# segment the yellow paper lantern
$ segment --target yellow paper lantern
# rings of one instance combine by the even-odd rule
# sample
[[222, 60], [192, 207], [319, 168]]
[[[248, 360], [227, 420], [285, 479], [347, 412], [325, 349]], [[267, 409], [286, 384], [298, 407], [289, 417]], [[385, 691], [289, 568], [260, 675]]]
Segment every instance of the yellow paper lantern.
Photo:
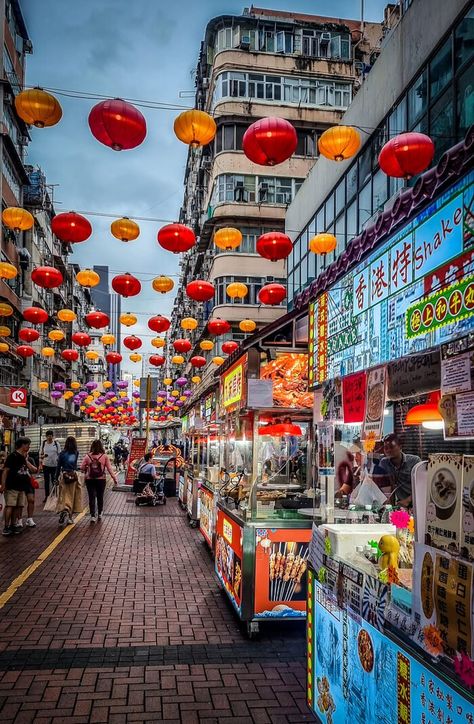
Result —
[[180, 325], [182, 329], [187, 331], [191, 331], [197, 328], [198, 324], [198, 320], [192, 317], [186, 317], [181, 320]]
[[109, 333], [108, 333], [101, 335], [101, 341], [103, 345], [108, 346], [115, 344], [116, 339], [114, 335]]
[[254, 331], [255, 331], [257, 325], [256, 325], [255, 321], [254, 321], [250, 319], [243, 319], [239, 324], [239, 326], [240, 330], [246, 333], [250, 333]]
[[16, 277], [18, 273], [18, 269], [12, 264], [8, 262], [0, 262], [0, 278], [10, 280]]
[[330, 160], [341, 161], [352, 157], [358, 151], [361, 141], [359, 132], [354, 127], [341, 125], [339, 126], [334, 126], [326, 130], [320, 137], [318, 143], [318, 147], [321, 154]]
[[139, 388], [141, 384], [139, 379], [137, 379], [133, 381], [133, 386]]
[[107, 380], [103, 382], [103, 388], [106, 389], [110, 389], [112, 386], [112, 382], [108, 380]]
[[171, 360], [171, 363], [176, 365], [180, 365], [184, 363], [185, 359], [182, 355], [174, 355]]
[[48, 334], [48, 338], [52, 341], [56, 342], [58, 341], [62, 341], [65, 337], [65, 336], [64, 332], [60, 329], [52, 329]]
[[92, 393], [92, 394], [94, 398], [98, 398], [100, 395], [101, 394], [99, 390], [94, 390]]
[[177, 398], [175, 397], [179, 397], [180, 394], [178, 390], [175, 390], [171, 391], [171, 396]]
[[203, 339], [199, 344], [200, 348], [205, 351], [209, 351], [213, 349], [214, 345], [214, 341], [207, 339]]
[[163, 382], [165, 386], [168, 386], [172, 384], [172, 378], [168, 377], [167, 377], [163, 379]]
[[54, 356], [55, 352], [54, 348], [48, 346], [44, 346], [41, 351], [41, 355], [47, 358], [50, 358]]
[[71, 398], [72, 398], [74, 393], [70, 390], [66, 390], [63, 395], [63, 397], [66, 401], [67, 400]]
[[71, 388], [74, 390], [80, 389], [81, 385], [78, 381], [74, 381], [72, 382], [71, 383]]
[[309, 247], [310, 251], [316, 254], [320, 255], [324, 255], [333, 252], [337, 245], [337, 240], [335, 236], [331, 234], [325, 233], [321, 233], [316, 235], [311, 239], [309, 243]]
[[214, 244], [219, 248], [225, 250], [231, 250], [236, 248], [242, 243], [242, 233], [238, 229], [231, 227], [224, 227], [216, 231], [214, 235]]
[[140, 228], [137, 223], [127, 217], [124, 217], [112, 222], [111, 227], [111, 232], [114, 237], [123, 242], [129, 242], [135, 240], [140, 235]]
[[57, 314], [58, 319], [63, 322], [72, 322], [76, 320], [77, 316], [73, 310], [66, 308], [65, 308], [58, 311]]
[[248, 287], [244, 283], [238, 282], [233, 282], [228, 285], [226, 289], [227, 295], [232, 299], [238, 298], [239, 299], [243, 299], [248, 293]]
[[0, 316], [3, 317], [10, 317], [13, 313], [13, 308], [10, 304], [6, 303], [0, 303]]
[[174, 286], [174, 282], [169, 276], [161, 275], [157, 277], [152, 281], [152, 286], [154, 290], [158, 292], [163, 294], [168, 292], [172, 290]]
[[133, 353], [129, 355], [129, 359], [133, 362], [135, 363], [141, 361], [143, 356], [137, 353]]
[[152, 338], [151, 343], [152, 346], [156, 348], [161, 348], [165, 346], [165, 341], [164, 339], [159, 337], [154, 337], [156, 338]]
[[7, 227], [16, 232], [25, 231], [31, 229], [34, 224], [34, 218], [30, 212], [22, 208], [14, 207], [7, 207], [2, 213], [2, 221]]
[[178, 139], [184, 143], [193, 147], [203, 146], [208, 144], [214, 139], [217, 128], [215, 121], [209, 114], [200, 110], [194, 109], [182, 112], [174, 121], [174, 131]]
[[137, 323], [137, 317], [133, 314], [132, 314], [128, 312], [126, 313], [125, 313], [120, 316], [120, 323], [127, 327], [132, 326]]
[[94, 399], [92, 395], [88, 395], [84, 400], [85, 403], [90, 404], [94, 401]]
[[0, 351], [1, 353], [5, 353], [9, 351], [10, 348], [8, 344], [4, 342], [0, 342]]
[[15, 96], [15, 108], [20, 118], [29, 125], [33, 125], [38, 128], [50, 127], [57, 124], [60, 120], [62, 116], [62, 109], [60, 103], [54, 96], [38, 87], [24, 90]]
[[0, 326], [0, 337], [7, 337], [11, 335], [11, 330], [9, 327], [5, 326], [1, 325], [3, 326]]
[[201, 377], [197, 375], [193, 375], [195, 376], [192, 376], [191, 381], [195, 384], [197, 384], [201, 382]]
[[88, 268], [79, 271], [76, 275], [76, 279], [79, 285], [86, 288], [92, 288], [97, 286], [100, 282], [100, 278], [99, 274], [92, 269]]
[[85, 353], [85, 357], [90, 360], [93, 361], [97, 360], [99, 357], [99, 353], [94, 350], [87, 350]]
[[127, 392], [125, 391], [119, 391], [119, 393], [118, 393], [120, 398], [123, 398], [127, 396]]
[[212, 358], [213, 365], [214, 364], [218, 366], [222, 365], [224, 362], [225, 361], [223, 357], [219, 356], [216, 356]]
[[86, 405], [81, 405], [80, 408], [81, 411], [85, 411], [86, 407]]
[[39, 389], [44, 390], [48, 389], [49, 387], [49, 383], [46, 381], [40, 381], [38, 384]]

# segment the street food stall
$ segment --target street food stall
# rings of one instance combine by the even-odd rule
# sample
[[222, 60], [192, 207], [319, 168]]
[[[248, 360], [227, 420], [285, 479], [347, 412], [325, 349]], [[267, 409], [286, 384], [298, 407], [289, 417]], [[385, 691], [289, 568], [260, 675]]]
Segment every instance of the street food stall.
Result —
[[186, 511], [191, 527], [197, 527], [199, 523], [200, 507], [199, 491], [202, 477], [205, 473], [205, 465], [204, 448], [205, 438], [202, 432], [202, 420], [200, 416], [200, 405], [195, 403], [187, 410], [186, 432], [184, 433], [185, 461], [182, 487], [180, 480], [179, 490], [179, 500]]
[[204, 473], [201, 477], [201, 484], [199, 488], [199, 529], [209, 547], [214, 551], [214, 545], [216, 514], [216, 504], [219, 489], [222, 484], [222, 477], [220, 473], [220, 443], [219, 426], [217, 416], [217, 389], [214, 388], [201, 397], [201, 418], [203, 422], [203, 438], [205, 467]]

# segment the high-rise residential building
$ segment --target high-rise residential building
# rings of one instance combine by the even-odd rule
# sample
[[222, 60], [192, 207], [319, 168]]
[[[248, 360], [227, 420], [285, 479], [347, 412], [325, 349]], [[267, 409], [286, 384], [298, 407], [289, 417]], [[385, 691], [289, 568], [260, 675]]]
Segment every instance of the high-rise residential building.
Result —
[[[99, 284], [91, 290], [91, 294], [92, 302], [95, 308], [107, 314], [110, 319], [109, 332], [115, 336], [115, 342], [114, 349], [120, 352], [121, 346], [121, 328], [120, 324], [121, 306], [121, 296], [110, 290], [109, 271], [109, 267], [104, 265], [98, 265], [93, 267], [95, 272], [99, 274], [100, 280]], [[104, 366], [104, 362], [99, 362], [96, 367], [101, 367], [102, 371], [98, 369], [93, 373], [102, 375], [107, 374], [108, 379], [114, 381], [120, 377], [120, 365], [114, 365]], [[99, 343], [103, 330], [100, 330], [93, 335]]]
[[[210, 356], [218, 354], [221, 343], [230, 338], [240, 340], [244, 337], [238, 326], [242, 318], [252, 318], [259, 327], [271, 322], [285, 311], [285, 306], [270, 307], [258, 305], [258, 292], [264, 284], [274, 281], [286, 284], [286, 262], [265, 260], [255, 252], [258, 236], [268, 231], [284, 231], [284, 214], [317, 158], [317, 137], [328, 127], [338, 123], [377, 57], [382, 37], [382, 24], [255, 8], [251, 6], [238, 16], [222, 15], [208, 22], [201, 46], [195, 75], [196, 107], [211, 114], [218, 125], [215, 140], [205, 148], [189, 150], [185, 176], [185, 191], [179, 221], [193, 227], [199, 242], [180, 260], [180, 283], [172, 314], [171, 339], [181, 335], [180, 321], [184, 315], [197, 317], [200, 325], [191, 335], [195, 348], [205, 332], [206, 321], [212, 316], [224, 318], [232, 324], [232, 332], [220, 339]], [[297, 131], [298, 143], [296, 152], [289, 160], [274, 167], [259, 166], [251, 162], [242, 152], [242, 138], [249, 125], [258, 119], [266, 116], [278, 116], [291, 122]], [[183, 291], [187, 283], [196, 278], [209, 279], [216, 287], [215, 298], [204, 304], [191, 302]], [[236, 227], [243, 233], [242, 245], [233, 251], [223, 251], [214, 245], [213, 236], [218, 229], [227, 226]], [[225, 289], [233, 281], [246, 283], [249, 291], [243, 300], [230, 300]]]

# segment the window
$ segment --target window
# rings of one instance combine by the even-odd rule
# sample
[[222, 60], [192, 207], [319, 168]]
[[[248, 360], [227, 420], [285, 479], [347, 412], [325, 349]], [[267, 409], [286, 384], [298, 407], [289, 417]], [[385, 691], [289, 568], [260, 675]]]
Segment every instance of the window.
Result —
[[6, 76], [12, 86], [13, 90], [15, 94], [20, 92], [21, 88], [19, 80], [15, 70], [10, 55], [5, 45], [3, 51], [3, 62]]
[[357, 216], [357, 212], [358, 208], [357, 203], [357, 199], [347, 207], [346, 218], [346, 229], [347, 237], [348, 241], [355, 237], [358, 233]]
[[337, 245], [335, 255], [336, 259], [344, 250], [346, 246], [346, 225], [345, 214], [343, 213], [335, 220], [335, 235], [337, 239]]
[[474, 96], [473, 92], [474, 84], [474, 65], [470, 65], [460, 77], [457, 86], [457, 106], [458, 128], [459, 129], [458, 138], [463, 138], [469, 127], [474, 124]]
[[228, 174], [221, 174], [216, 178], [211, 205], [214, 206], [219, 203], [230, 202], [244, 203], [289, 204], [302, 184], [303, 179], [295, 179], [283, 177], [274, 177]]
[[313, 131], [305, 131], [297, 130], [297, 135], [298, 139], [297, 148], [294, 155], [306, 156], [311, 157], [316, 157], [316, 144], [315, 135]]
[[397, 135], [406, 131], [407, 127], [406, 118], [406, 107], [407, 109], [406, 97], [404, 97], [395, 108], [388, 118], [388, 126], [389, 136], [392, 137]]
[[[268, 278], [239, 276], [227, 276], [223, 277], [218, 277], [213, 281], [216, 289], [214, 300], [214, 304], [219, 305], [227, 304], [238, 305], [255, 305], [260, 304], [258, 298], [258, 294], [261, 288], [268, 282]], [[227, 286], [233, 282], [241, 282], [247, 285], [248, 289], [248, 293], [244, 299], [233, 299], [229, 298], [226, 292]], [[275, 282], [280, 283], [286, 286], [286, 279], [274, 279]]]
[[368, 142], [359, 157], [359, 187], [365, 184], [371, 175], [371, 156], [372, 150], [370, 142]]
[[293, 53], [293, 36], [291, 33], [283, 31], [278, 31], [276, 34], [276, 49], [278, 53], [282, 53], [289, 54]]
[[427, 72], [426, 68], [419, 76], [408, 92], [408, 120], [409, 128], [412, 128], [421, 115], [425, 112], [427, 104], [427, 90], [428, 86], [427, 79]]
[[372, 190], [373, 202], [372, 207], [374, 212], [383, 210], [383, 207], [387, 199], [387, 190], [388, 188], [387, 177], [383, 171], [379, 170], [373, 177], [373, 192]]
[[439, 160], [442, 153], [452, 146], [455, 142], [454, 123], [454, 108], [452, 88], [449, 88], [439, 99], [433, 107], [430, 113], [430, 134], [435, 144], [435, 161]]
[[4, 149], [3, 154], [3, 167], [2, 171], [13, 193], [19, 202], [20, 198], [21, 183], [16, 172], [13, 164]]
[[372, 206], [371, 183], [370, 179], [367, 184], [364, 186], [359, 195], [359, 232], [363, 229], [367, 222], [372, 216]]
[[239, 28], [226, 27], [219, 30], [217, 36], [217, 51], [226, 49], [230, 49], [237, 46], [237, 40], [239, 32]]
[[325, 223], [327, 228], [333, 222], [334, 218], [334, 200], [335, 196], [333, 192], [326, 202], [325, 207]]
[[473, 41], [474, 33], [474, 7], [466, 15], [455, 30], [454, 37], [454, 44], [455, 66], [457, 69], [469, 60], [472, 56], [474, 52], [474, 45]]
[[429, 66], [430, 88], [430, 96], [431, 100], [435, 99], [452, 81], [452, 49], [451, 38], [448, 38], [431, 62]]
[[346, 180], [347, 186], [347, 202], [351, 201], [357, 192], [358, 165], [357, 160], [347, 172], [347, 176]]
[[335, 193], [335, 206], [336, 204], [335, 212], [337, 216], [344, 207], [345, 203], [345, 177], [339, 183], [336, 188]]

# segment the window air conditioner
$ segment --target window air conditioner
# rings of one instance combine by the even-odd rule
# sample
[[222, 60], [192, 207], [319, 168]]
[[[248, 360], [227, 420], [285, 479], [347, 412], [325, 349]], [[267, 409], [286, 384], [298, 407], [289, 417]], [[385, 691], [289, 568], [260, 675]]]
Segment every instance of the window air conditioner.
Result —
[[327, 45], [330, 43], [331, 39], [331, 34], [327, 32], [322, 32], [320, 38], [320, 44], [323, 45]]
[[209, 78], [207, 77], [203, 77], [202, 80], [202, 88], [204, 89], [208, 89], [209, 85]]

